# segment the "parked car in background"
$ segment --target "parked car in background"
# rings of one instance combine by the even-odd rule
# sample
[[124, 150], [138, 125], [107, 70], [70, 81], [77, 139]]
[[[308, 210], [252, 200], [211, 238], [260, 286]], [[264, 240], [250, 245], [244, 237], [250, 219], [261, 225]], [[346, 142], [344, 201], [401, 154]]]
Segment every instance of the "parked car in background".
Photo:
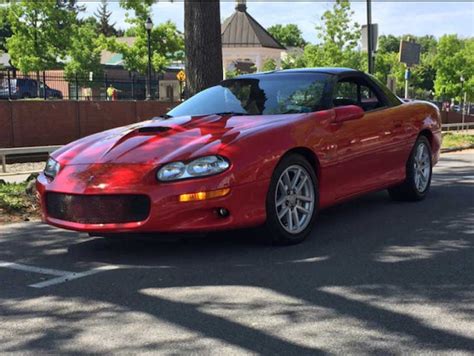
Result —
[[[36, 80], [28, 78], [14, 78], [10, 80], [10, 90], [12, 99], [22, 99], [31, 98], [44, 97], [44, 90], [46, 90], [46, 97], [49, 98], [62, 99], [63, 95], [61, 91], [53, 89], [41, 82], [40, 81], [39, 96], [38, 95], [38, 83]], [[8, 80], [4, 78], [4, 80], [0, 82], [0, 98], [5, 99], [9, 98]]]

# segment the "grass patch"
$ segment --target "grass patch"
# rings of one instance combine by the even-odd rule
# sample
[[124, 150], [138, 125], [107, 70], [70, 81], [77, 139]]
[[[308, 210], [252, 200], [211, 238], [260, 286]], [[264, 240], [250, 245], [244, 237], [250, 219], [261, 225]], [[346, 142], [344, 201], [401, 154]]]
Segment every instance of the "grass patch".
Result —
[[[32, 183], [28, 182], [18, 183], [6, 183], [0, 180], [0, 223], [5, 222], [12, 222], [26, 220], [32, 217], [38, 217], [38, 203], [35, 194], [30, 189]], [[29, 188], [30, 193], [26, 193]]]
[[444, 134], [443, 135], [443, 139], [442, 148], [457, 148], [468, 147], [472, 145], [474, 145], [474, 135], [469, 134], [455, 133], [446, 133]]

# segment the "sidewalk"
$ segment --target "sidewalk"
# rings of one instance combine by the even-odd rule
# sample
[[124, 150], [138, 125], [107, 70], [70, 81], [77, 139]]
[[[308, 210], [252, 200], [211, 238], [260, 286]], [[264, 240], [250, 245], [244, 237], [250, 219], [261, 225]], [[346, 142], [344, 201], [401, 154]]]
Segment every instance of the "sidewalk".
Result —
[[27, 179], [31, 174], [32, 173], [22, 173], [20, 174], [10, 174], [6, 175], [4, 174], [0, 175], [0, 180], [3, 180], [8, 183], [20, 183], [26, 181]]
[[25, 181], [30, 175], [34, 173], [38, 173], [42, 171], [45, 165], [45, 162], [26, 162], [28, 163], [23, 163], [7, 164], [7, 173], [0, 172], [0, 180], [3, 180], [8, 183], [19, 183]]

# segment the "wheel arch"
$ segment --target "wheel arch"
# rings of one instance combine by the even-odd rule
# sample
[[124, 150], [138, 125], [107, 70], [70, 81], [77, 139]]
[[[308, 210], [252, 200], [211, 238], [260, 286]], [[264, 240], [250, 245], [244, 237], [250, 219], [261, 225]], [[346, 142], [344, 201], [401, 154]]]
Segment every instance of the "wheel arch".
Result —
[[422, 129], [424, 130], [421, 130], [417, 138], [417, 139], [422, 136], [426, 137], [428, 140], [430, 144], [430, 148], [433, 150], [434, 149], [433, 144], [433, 134], [430, 129], [426, 128]]
[[279, 161], [279, 162], [285, 157], [291, 154], [298, 154], [304, 157], [310, 164], [313, 168], [317, 178], [319, 182], [320, 180], [321, 169], [319, 160], [316, 154], [312, 150], [307, 147], [296, 147], [289, 150], [283, 154]]

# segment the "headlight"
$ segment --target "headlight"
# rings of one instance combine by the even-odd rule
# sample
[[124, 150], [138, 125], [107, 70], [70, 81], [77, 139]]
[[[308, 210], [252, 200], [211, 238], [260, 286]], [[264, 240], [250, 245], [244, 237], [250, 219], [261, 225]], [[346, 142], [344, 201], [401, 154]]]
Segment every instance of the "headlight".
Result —
[[157, 173], [157, 179], [160, 181], [171, 181], [189, 178], [194, 178], [208, 176], [223, 172], [230, 167], [230, 163], [224, 158], [220, 156], [206, 156], [194, 160], [191, 162], [186, 164], [182, 162], [174, 162], [164, 165]]
[[49, 177], [54, 179], [58, 173], [60, 169], [60, 165], [58, 162], [51, 158], [49, 158], [47, 162], [44, 170], [44, 174]]

